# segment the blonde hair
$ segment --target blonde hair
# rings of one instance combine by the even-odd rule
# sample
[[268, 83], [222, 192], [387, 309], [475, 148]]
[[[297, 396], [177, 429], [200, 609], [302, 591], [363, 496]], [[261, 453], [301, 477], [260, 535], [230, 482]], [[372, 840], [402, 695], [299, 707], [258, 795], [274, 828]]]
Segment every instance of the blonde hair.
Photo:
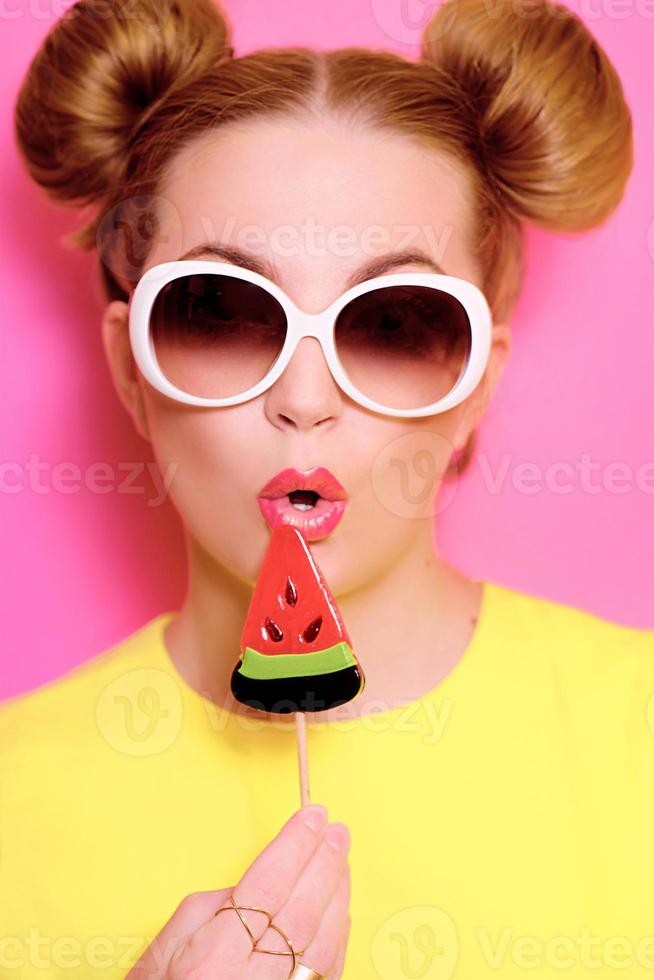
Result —
[[[544, 0], [445, 0], [424, 28], [420, 59], [413, 62], [391, 52], [353, 48], [316, 52], [302, 48], [266, 49], [234, 58], [228, 22], [212, 0], [113, 0], [108, 12], [106, 1], [80, 0], [52, 29], [33, 58], [14, 106], [17, 145], [30, 175], [55, 200], [90, 209], [93, 217], [71, 237], [77, 248], [98, 248], [104, 288], [108, 299], [128, 299], [120, 279], [136, 282], [158, 223], [154, 213], [146, 223], [140, 213], [139, 253], [127, 262], [118, 254], [116, 229], [133, 224], [143, 201], [155, 200], [165, 172], [175, 154], [191, 140], [230, 121], [273, 114], [309, 120], [325, 114], [415, 138], [448, 155], [464, 170], [470, 183], [475, 234], [474, 247], [482, 274], [482, 286], [497, 323], [509, 318], [522, 278], [522, 225], [525, 220], [558, 232], [579, 232], [601, 224], [619, 204], [633, 164], [632, 120], [619, 77], [607, 56], [576, 13]], [[470, 459], [475, 433], [456, 465], [461, 471]]]

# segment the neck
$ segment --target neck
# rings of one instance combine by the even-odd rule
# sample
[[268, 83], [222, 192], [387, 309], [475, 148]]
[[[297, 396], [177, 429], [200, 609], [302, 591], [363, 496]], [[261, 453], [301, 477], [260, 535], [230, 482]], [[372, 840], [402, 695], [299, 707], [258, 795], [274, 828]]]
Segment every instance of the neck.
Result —
[[[343, 595], [333, 592], [366, 679], [364, 690], [353, 700], [341, 706], [316, 713], [316, 720], [325, 721], [358, 717], [374, 702], [374, 710], [387, 710], [421, 696], [434, 687], [457, 663], [471, 640], [481, 599], [481, 587], [444, 562], [436, 551], [429, 534], [424, 533], [398, 558], [375, 579]], [[188, 536], [189, 585], [182, 608], [166, 630], [165, 641], [170, 657], [185, 681], [203, 696], [235, 714], [262, 717], [262, 713], [234, 700], [228, 683], [240, 653], [240, 638], [253, 590], [217, 563]], [[292, 724], [295, 716], [266, 713], [267, 717]]]

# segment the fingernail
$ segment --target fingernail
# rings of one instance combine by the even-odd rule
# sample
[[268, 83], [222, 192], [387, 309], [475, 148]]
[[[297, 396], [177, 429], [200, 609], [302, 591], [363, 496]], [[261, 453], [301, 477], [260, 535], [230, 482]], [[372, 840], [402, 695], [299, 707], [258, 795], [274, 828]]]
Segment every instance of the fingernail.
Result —
[[319, 831], [326, 825], [328, 816], [326, 808], [320, 804], [313, 804], [301, 808], [302, 819], [309, 828], [315, 831]]
[[350, 836], [349, 831], [346, 825], [342, 823], [332, 823], [328, 828], [326, 834], [326, 838], [329, 844], [336, 850], [346, 850], [350, 844]]

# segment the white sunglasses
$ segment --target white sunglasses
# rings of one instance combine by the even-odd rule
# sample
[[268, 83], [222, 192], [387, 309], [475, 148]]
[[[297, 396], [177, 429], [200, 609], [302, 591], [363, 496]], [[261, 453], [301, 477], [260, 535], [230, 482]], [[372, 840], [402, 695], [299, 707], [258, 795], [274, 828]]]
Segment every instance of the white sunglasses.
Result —
[[282, 289], [262, 275], [239, 266], [208, 260], [179, 260], [159, 264], [147, 270], [139, 280], [130, 299], [129, 318], [130, 341], [137, 365], [149, 383], [165, 396], [190, 405], [212, 407], [237, 405], [261, 394], [276, 382], [289, 362], [301, 337], [317, 337], [334, 380], [356, 403], [381, 414], [400, 417], [422, 417], [446, 411], [463, 401], [478, 385], [487, 364], [491, 340], [492, 317], [485, 295], [473, 284], [457, 277], [432, 273], [398, 273], [374, 277], [350, 288], [320, 313], [311, 314], [301, 311]]

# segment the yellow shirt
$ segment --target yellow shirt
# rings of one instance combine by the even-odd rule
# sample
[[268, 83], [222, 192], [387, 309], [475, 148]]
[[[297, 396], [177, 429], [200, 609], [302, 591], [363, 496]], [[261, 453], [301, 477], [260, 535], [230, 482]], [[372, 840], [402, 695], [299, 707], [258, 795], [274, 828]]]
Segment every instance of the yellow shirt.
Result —
[[[351, 829], [352, 925], [344, 976], [350, 980], [581, 978], [654, 978], [654, 632], [612, 624], [588, 613], [486, 582], [478, 626], [466, 653], [445, 678], [424, 697], [378, 714], [329, 724], [307, 715], [311, 796]], [[158, 615], [125, 640], [48, 685], [0, 704], [0, 978], [122, 979], [186, 894], [233, 885], [299, 804], [295, 729], [277, 722], [237, 719], [194, 691], [175, 670], [163, 643], [163, 630], [175, 612]]]

